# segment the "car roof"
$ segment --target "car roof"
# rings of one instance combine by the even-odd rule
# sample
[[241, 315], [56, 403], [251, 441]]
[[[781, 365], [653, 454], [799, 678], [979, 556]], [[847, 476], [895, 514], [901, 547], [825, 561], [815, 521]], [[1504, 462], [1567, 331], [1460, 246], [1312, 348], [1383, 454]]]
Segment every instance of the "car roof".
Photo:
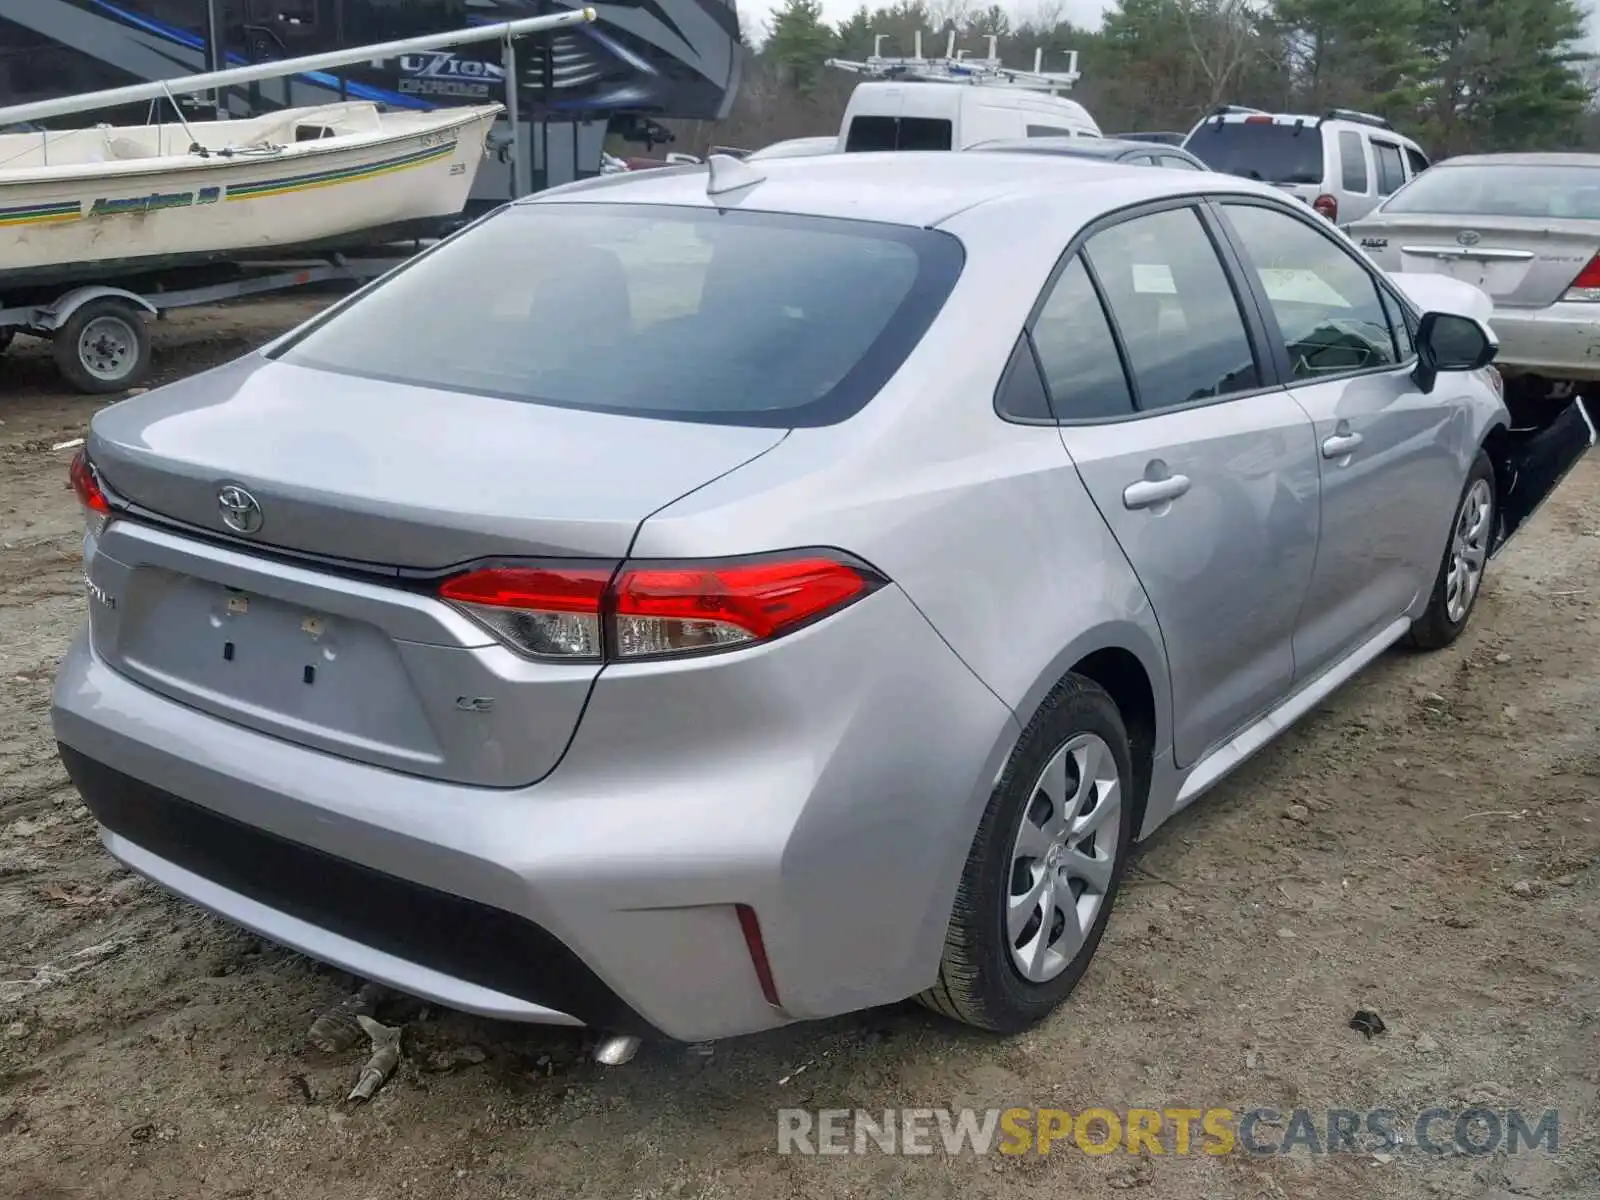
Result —
[[707, 166], [690, 165], [596, 177], [558, 186], [515, 202], [518, 206], [552, 203], [619, 203], [738, 208], [932, 227], [963, 211], [1000, 199], [1067, 195], [1077, 188], [1087, 208], [1098, 210], [1171, 194], [1229, 191], [1283, 197], [1281, 190], [1232, 176], [1159, 170], [1144, 166], [1058, 155], [1011, 152], [887, 151], [770, 159], [751, 164], [733, 163], [740, 177], [747, 172], [759, 177], [748, 186], [707, 195]]
[[1273, 124], [1286, 125], [1303, 124], [1307, 129], [1342, 128], [1365, 129], [1419, 148], [1414, 139], [1390, 125], [1381, 125], [1331, 113], [1324, 115], [1282, 112], [1250, 111], [1233, 111], [1222, 113], [1210, 113], [1197, 122], [1190, 134], [1206, 125], [1236, 125], [1261, 122], [1262, 118], [1270, 118]]
[[1507, 152], [1503, 153], [1465, 155], [1453, 156], [1435, 163], [1433, 167], [1443, 167], [1477, 165], [1504, 166], [1582, 166], [1595, 167], [1600, 166], [1600, 154], [1575, 152]]
[[968, 150], [998, 151], [1002, 150], [1035, 153], [1062, 153], [1090, 157], [1113, 158], [1128, 151], [1146, 154], [1161, 152], [1152, 148], [1152, 143], [1109, 138], [1058, 136], [1041, 136], [1031, 138], [997, 139], [968, 146]]

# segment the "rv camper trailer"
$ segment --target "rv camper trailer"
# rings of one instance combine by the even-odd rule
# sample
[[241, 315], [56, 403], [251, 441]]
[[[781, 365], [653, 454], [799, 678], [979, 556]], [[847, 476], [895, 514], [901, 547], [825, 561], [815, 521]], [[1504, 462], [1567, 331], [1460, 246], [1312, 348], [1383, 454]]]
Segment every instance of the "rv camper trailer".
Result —
[[[149, 81], [578, 8], [548, 0], [0, 0], [0, 107]], [[599, 173], [607, 134], [648, 145], [667, 140], [660, 118], [721, 119], [732, 104], [743, 64], [734, 0], [620, 0], [599, 5], [599, 21], [530, 40], [517, 51], [519, 138], [535, 190]], [[398, 108], [432, 108], [505, 99], [505, 79], [498, 46], [487, 44], [413, 54], [329, 73], [314, 73], [232, 89], [210, 100], [223, 116], [247, 117], [277, 108], [317, 104], [336, 99], [367, 99]], [[472, 196], [478, 205], [501, 202], [513, 192], [511, 155], [503, 152], [481, 170]], [[94, 119], [117, 123], [140, 122], [149, 116], [146, 105], [140, 111], [96, 114]], [[502, 121], [490, 143], [504, 148], [512, 133]]]

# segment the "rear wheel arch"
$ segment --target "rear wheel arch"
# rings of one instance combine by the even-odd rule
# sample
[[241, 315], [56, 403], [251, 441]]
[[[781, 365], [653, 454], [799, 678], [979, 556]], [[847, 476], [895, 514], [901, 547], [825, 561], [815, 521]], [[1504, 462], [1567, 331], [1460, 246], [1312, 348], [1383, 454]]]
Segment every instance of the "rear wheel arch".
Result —
[[1158, 733], [1156, 696], [1150, 676], [1140, 658], [1127, 648], [1111, 646], [1093, 652], [1078, 660], [1066, 673], [1083, 677], [1095, 682], [1108, 693], [1119, 711], [1127, 730], [1132, 762], [1132, 800], [1135, 831], [1142, 829], [1153, 772]]

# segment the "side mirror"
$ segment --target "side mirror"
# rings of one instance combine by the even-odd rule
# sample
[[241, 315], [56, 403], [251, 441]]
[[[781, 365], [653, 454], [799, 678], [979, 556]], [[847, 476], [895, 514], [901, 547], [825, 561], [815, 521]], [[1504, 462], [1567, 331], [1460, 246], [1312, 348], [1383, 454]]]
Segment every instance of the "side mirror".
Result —
[[1498, 351], [1498, 345], [1486, 327], [1473, 317], [1431, 310], [1422, 316], [1415, 339], [1419, 362], [1412, 376], [1424, 393], [1431, 393], [1440, 372], [1463, 372], [1476, 370], [1490, 364]]

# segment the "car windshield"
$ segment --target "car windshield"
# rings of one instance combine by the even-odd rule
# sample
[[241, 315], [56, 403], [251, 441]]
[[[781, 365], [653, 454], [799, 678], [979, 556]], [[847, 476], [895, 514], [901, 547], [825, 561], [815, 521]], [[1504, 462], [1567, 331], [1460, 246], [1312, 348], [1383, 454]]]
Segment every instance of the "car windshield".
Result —
[[1273, 183], [1296, 184], [1318, 184], [1323, 178], [1323, 152], [1320, 132], [1313, 122], [1297, 125], [1276, 124], [1265, 121], [1212, 121], [1206, 122], [1190, 135], [1183, 147], [1214, 170]]
[[1386, 202], [1381, 209], [1384, 214], [1431, 214], [1457, 216], [1506, 216], [1511, 217], [1600, 219], [1600, 161], [1596, 166], [1503, 164], [1442, 165], [1424, 172]]
[[940, 309], [961, 270], [964, 254], [957, 239], [936, 231], [850, 220], [664, 206], [546, 202], [511, 206], [415, 259], [366, 294], [293, 339], [277, 356], [288, 363], [406, 384], [471, 392], [515, 400], [672, 419], [763, 426], [819, 425], [842, 419], [865, 404], [898, 369]]

